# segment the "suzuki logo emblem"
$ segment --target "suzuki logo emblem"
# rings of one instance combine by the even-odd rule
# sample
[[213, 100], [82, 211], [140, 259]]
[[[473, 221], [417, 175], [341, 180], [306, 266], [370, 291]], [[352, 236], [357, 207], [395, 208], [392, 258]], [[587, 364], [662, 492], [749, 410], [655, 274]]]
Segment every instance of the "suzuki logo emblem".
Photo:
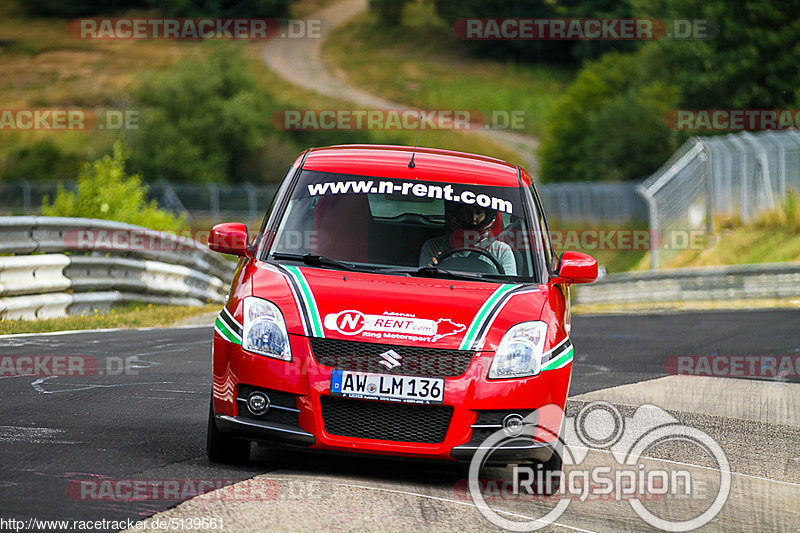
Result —
[[383, 360], [380, 361], [379, 364], [383, 365], [390, 370], [401, 365], [402, 356], [393, 350], [388, 350], [388, 351], [381, 353], [380, 356]]

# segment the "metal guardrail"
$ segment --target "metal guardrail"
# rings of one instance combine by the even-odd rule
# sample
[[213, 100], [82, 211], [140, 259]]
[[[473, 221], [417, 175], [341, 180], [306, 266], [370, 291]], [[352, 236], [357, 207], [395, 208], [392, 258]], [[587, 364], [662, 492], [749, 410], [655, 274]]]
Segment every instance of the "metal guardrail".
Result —
[[52, 217], [0, 217], [0, 254], [16, 254], [0, 258], [0, 317], [15, 319], [49, 318], [97, 310], [108, 310], [112, 304], [135, 300], [182, 305], [199, 305], [209, 302], [225, 302], [227, 288], [235, 271], [235, 264], [212, 252], [203, 244], [188, 238], [117, 222], [91, 219]]
[[800, 297], [800, 263], [779, 263], [773, 264], [745, 265], [672, 269], [649, 272], [610, 274], [589, 285], [577, 287], [574, 293], [574, 304], [593, 304], [657, 303], [749, 299], [780, 299]]

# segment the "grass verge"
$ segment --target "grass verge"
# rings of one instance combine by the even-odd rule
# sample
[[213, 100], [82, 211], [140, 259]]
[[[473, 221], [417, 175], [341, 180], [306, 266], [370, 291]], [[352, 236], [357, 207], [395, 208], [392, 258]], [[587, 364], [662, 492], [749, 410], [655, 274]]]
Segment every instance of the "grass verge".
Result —
[[[682, 250], [667, 261], [662, 268], [673, 268], [790, 262], [800, 262], [800, 193], [790, 190], [779, 207], [771, 211], [763, 213], [750, 223], [744, 225], [739, 218], [719, 218], [715, 220], [716, 233], [707, 238], [707, 245], [700, 249]], [[645, 256], [633, 269], [638, 270], [648, 269], [650, 265], [649, 257]]]
[[219, 305], [209, 305], [198, 307], [159, 305], [148, 304], [141, 302], [131, 302], [113, 307], [109, 313], [90, 313], [85, 315], [29, 321], [0, 319], [0, 335], [28, 333], [39, 333], [74, 330], [85, 330], [113, 328], [167, 327], [196, 316], [219, 311]]
[[701, 301], [624, 303], [612, 304], [573, 304], [571, 308], [572, 315], [609, 314], [641, 314], [645, 312], [680, 312], [720, 310], [777, 309], [800, 309], [800, 299], [794, 298], [785, 298], [783, 299], [734, 299]]
[[378, 23], [373, 13], [366, 12], [335, 31], [325, 44], [324, 57], [331, 71], [343, 71], [352, 83], [384, 98], [422, 108], [463, 109], [486, 111], [524, 111], [524, 132], [535, 135], [541, 134], [551, 106], [575, 75], [575, 69], [541, 65], [521, 65], [472, 58], [449, 28], [436, 15], [430, 2], [417, 1], [410, 4], [406, 10], [403, 26], [387, 27]]
[[551, 235], [555, 253], [559, 255], [565, 251], [571, 251], [582, 252], [590, 255], [596, 259], [599, 265], [605, 267], [607, 273], [615, 273], [624, 272], [634, 269], [647, 257], [649, 250], [644, 245], [634, 244], [634, 234], [638, 240], [643, 234], [649, 235], [646, 225], [633, 223], [612, 225], [608, 223], [602, 224], [595, 222], [582, 223], [571, 221], [567, 223], [557, 220], [550, 220]]
[[[141, 81], [158, 72], [168, 70], [179, 61], [206, 52], [201, 43], [167, 40], [81, 40], [70, 37], [66, 30], [66, 20], [22, 17], [16, 13], [11, 2], [0, 7], [0, 57], [0, 109], [55, 108], [59, 109], [124, 110], [139, 112], [140, 121], [146, 119], [145, 110], [137, 108], [133, 95]], [[92, 160], [109, 151], [114, 141], [121, 136], [134, 136], [140, 133], [135, 130], [96, 129], [87, 131], [32, 130], [22, 131], [0, 131], [0, 172], [29, 149], [47, 141], [65, 160], [76, 161]], [[254, 177], [254, 181], [277, 182], [298, 152], [310, 146], [351, 143], [414, 144], [416, 131], [315, 132], [275, 132], [269, 135], [259, 157], [270, 158], [282, 170], [273, 176]], [[243, 49], [251, 60], [252, 71], [259, 83], [259, 89], [276, 102], [276, 108], [297, 109], [350, 109], [351, 104], [320, 96], [287, 83], [266, 68], [262, 59], [263, 43], [245, 43]], [[486, 152], [486, 142], [461, 132], [431, 132], [424, 145], [464, 151]], [[292, 17], [308, 16], [333, 0], [300, 0], [292, 6]], [[157, 12], [125, 12], [126, 17], [157, 16]], [[509, 158], [514, 152], [492, 147], [493, 155]], [[24, 175], [24, 179], [48, 181], [54, 176]], [[71, 174], [56, 177], [68, 178]]]

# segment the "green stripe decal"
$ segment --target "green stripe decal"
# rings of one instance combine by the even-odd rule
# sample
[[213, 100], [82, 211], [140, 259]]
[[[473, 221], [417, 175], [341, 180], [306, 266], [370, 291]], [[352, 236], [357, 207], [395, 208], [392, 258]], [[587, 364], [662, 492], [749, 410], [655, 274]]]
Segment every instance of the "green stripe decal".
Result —
[[460, 346], [460, 350], [468, 350], [474, 341], [477, 334], [481, 329], [484, 323], [488, 318], [489, 312], [497, 301], [517, 286], [513, 284], [503, 284], [487, 299], [481, 307], [470, 325]]
[[311, 321], [312, 331], [312, 335], [318, 337], [325, 337], [321, 318], [312, 292], [310, 286], [299, 268], [295, 266], [285, 266], [286, 270], [291, 274], [300, 287], [302, 292], [302, 296]]
[[574, 349], [572, 346], [567, 351], [562, 354], [557, 358], [553, 360], [548, 362], [541, 370], [553, 370], [565, 365], [565, 364], [573, 359]]
[[215, 324], [215, 330], [226, 340], [232, 343], [241, 345], [242, 341], [239, 339], [237, 337], [224, 322], [221, 317], [217, 317]]

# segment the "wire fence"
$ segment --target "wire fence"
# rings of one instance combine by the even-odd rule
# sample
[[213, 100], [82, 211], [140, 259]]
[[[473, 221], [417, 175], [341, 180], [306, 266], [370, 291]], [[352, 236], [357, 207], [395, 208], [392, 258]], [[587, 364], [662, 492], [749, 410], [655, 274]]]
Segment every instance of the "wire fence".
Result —
[[[537, 186], [546, 210], [559, 226], [575, 223], [611, 224], [619, 226], [649, 223], [650, 234], [660, 235], [661, 244], [650, 246], [651, 265], [654, 270], [668, 262], [681, 248], [667, 237], [671, 234], [682, 234], [696, 230], [712, 233], [715, 216], [738, 217], [746, 223], [767, 210], [776, 209], [789, 190], [800, 191], [800, 132], [794, 131], [753, 133], [691, 138], [656, 172], [642, 183], [574, 183], [542, 184]], [[173, 213], [185, 213], [198, 224], [211, 224], [227, 220], [238, 220], [254, 224], [261, 220], [277, 189], [277, 185], [256, 185], [249, 183], [230, 185], [204, 184], [175, 184], [159, 182], [150, 184], [148, 196]], [[39, 214], [44, 196], [55, 196], [57, 184], [35, 181], [0, 182], [0, 214], [17, 215]], [[74, 190], [76, 184], [67, 182], [62, 185]]]
[[[212, 223], [232, 219], [254, 221], [262, 218], [277, 190], [277, 185], [256, 185], [249, 183], [234, 185], [200, 184], [174, 184], [162, 182], [148, 184], [148, 200], [156, 200], [160, 206], [176, 214], [185, 213], [189, 218]], [[0, 182], [0, 214], [13, 215], [38, 215], [45, 197], [54, 198], [60, 185], [65, 188], [73, 191], [77, 188], [75, 182], [68, 181], [60, 184], [44, 182], [22, 180], [11, 182]]]
[[[715, 217], [736, 217], [748, 223], [760, 214], [778, 208], [789, 190], [800, 191], [800, 131], [782, 131], [752, 134], [747, 132], [713, 137], [695, 137], [686, 142], [659, 170], [641, 184], [640, 191], [648, 205], [650, 231], [665, 236], [673, 233], [700, 230], [712, 233]], [[679, 252], [680, 246], [651, 246], [651, 266], [653, 270], [666, 263]]]
[[[149, 185], [148, 198], [157, 200], [159, 205], [175, 213], [186, 213], [192, 218], [213, 223], [232, 219], [253, 221], [258, 220], [263, 216], [277, 190], [277, 185], [257, 185], [246, 183], [237, 185], [193, 184], [174, 184], [158, 182]], [[560, 222], [624, 223], [647, 220], [647, 207], [637, 190], [637, 184], [565, 183], [538, 185], [538, 189], [548, 214]], [[53, 198], [57, 190], [57, 184], [31, 181], [0, 182], [0, 214], [32, 215], [38, 213], [45, 195]], [[72, 182], [67, 182], [61, 185], [74, 191], [76, 185]]]

